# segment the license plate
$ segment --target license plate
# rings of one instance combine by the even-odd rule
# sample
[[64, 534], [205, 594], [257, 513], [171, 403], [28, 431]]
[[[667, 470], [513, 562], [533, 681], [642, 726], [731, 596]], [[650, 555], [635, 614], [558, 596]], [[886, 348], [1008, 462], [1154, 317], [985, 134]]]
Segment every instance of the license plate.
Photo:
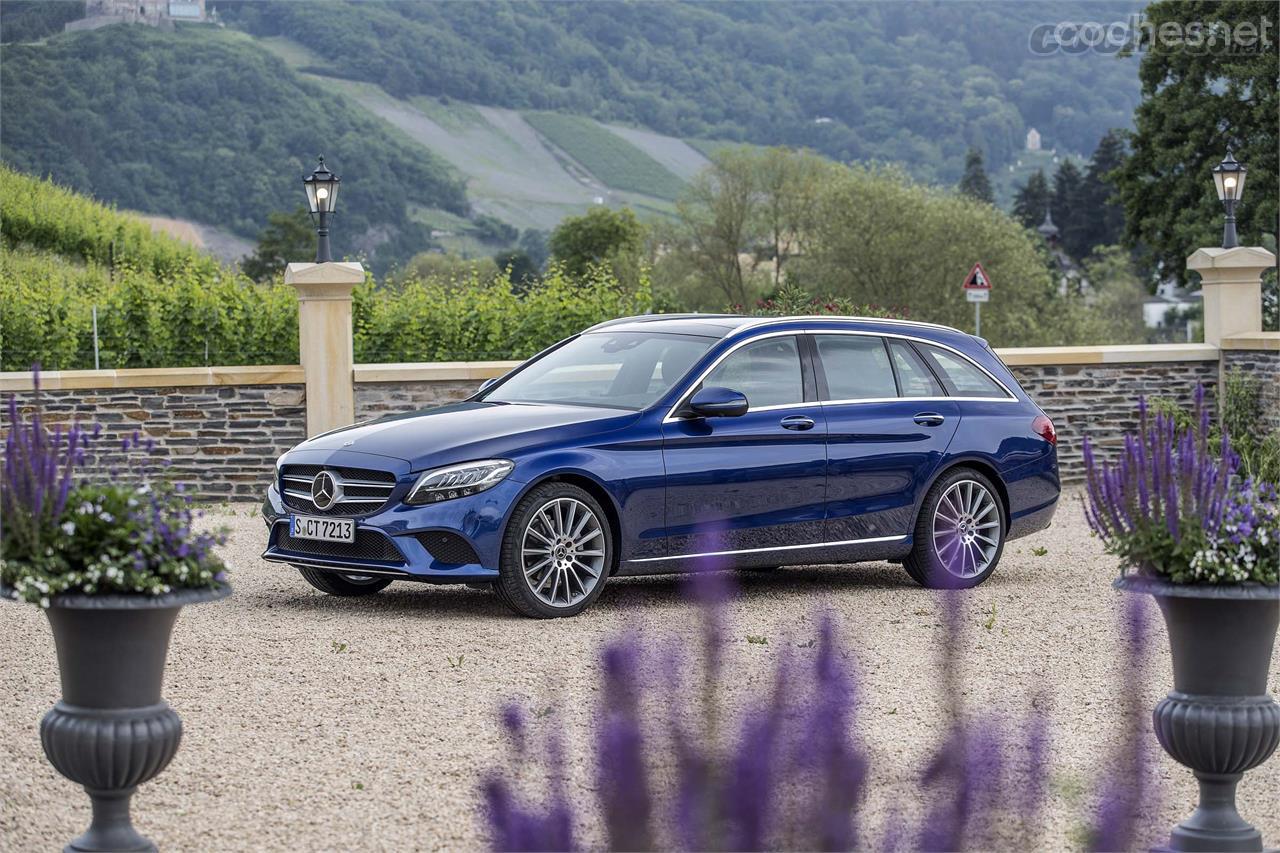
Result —
[[337, 519], [317, 517], [297, 516], [291, 516], [291, 536], [297, 538], [326, 541], [353, 543], [355, 534], [354, 521], [347, 519]]

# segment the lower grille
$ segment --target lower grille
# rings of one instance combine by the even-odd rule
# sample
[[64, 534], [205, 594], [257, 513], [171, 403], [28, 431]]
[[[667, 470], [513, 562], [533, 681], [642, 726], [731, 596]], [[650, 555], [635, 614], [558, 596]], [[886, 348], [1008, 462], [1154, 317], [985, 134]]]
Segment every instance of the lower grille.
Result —
[[436, 561], [448, 564], [472, 564], [479, 563], [479, 559], [475, 551], [465, 538], [457, 534], [445, 531], [432, 531], [417, 534], [415, 537]]
[[277, 524], [273, 531], [271, 545], [278, 550], [305, 555], [337, 559], [349, 559], [399, 564], [403, 565], [407, 560], [386, 535], [373, 531], [357, 529], [354, 543], [328, 542], [290, 537], [288, 524]]

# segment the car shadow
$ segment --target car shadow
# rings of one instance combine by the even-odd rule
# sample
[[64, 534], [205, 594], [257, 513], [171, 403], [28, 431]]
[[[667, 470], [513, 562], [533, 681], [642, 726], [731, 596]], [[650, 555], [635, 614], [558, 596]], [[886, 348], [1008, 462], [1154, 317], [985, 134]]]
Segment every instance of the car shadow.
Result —
[[[507, 618], [525, 619], [511, 612], [489, 590], [469, 589], [460, 585], [440, 585], [399, 582], [370, 597], [344, 598], [311, 591], [299, 577], [297, 589], [282, 589], [274, 583], [270, 589], [239, 597], [241, 604], [300, 612], [332, 613], [336, 611], [383, 617], [421, 616], [439, 619]], [[926, 592], [912, 581], [901, 566], [882, 562], [842, 565], [785, 567], [767, 571], [731, 570], [720, 573], [736, 586], [738, 603], [767, 602], [771, 607], [787, 600], [886, 590], [916, 590]], [[688, 574], [613, 578], [584, 617], [597, 613], [678, 607], [689, 601]]]

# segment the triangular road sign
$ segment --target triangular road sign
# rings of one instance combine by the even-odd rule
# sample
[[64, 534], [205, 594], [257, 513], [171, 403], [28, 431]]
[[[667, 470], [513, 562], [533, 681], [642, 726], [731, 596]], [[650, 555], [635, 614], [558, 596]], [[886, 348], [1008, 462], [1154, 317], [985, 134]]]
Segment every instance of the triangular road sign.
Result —
[[980, 262], [976, 262], [966, 277], [963, 287], [966, 290], [990, 290], [992, 286], [990, 279]]

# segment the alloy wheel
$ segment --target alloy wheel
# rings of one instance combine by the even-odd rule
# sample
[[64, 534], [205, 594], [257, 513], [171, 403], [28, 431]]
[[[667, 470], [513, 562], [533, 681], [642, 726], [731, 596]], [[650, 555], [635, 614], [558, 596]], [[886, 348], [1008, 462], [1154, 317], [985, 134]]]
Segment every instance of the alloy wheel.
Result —
[[980, 575], [991, 565], [998, 552], [1001, 534], [1001, 517], [996, 499], [984, 485], [974, 480], [961, 480], [953, 484], [944, 492], [935, 509], [933, 521], [933, 536], [934, 548], [940, 563], [955, 577], [970, 578]]
[[570, 607], [585, 599], [600, 581], [605, 569], [605, 537], [601, 522], [591, 508], [575, 498], [561, 497], [550, 500], [533, 513], [525, 527], [521, 543], [521, 561], [524, 577], [529, 588], [540, 601], [552, 607]]

